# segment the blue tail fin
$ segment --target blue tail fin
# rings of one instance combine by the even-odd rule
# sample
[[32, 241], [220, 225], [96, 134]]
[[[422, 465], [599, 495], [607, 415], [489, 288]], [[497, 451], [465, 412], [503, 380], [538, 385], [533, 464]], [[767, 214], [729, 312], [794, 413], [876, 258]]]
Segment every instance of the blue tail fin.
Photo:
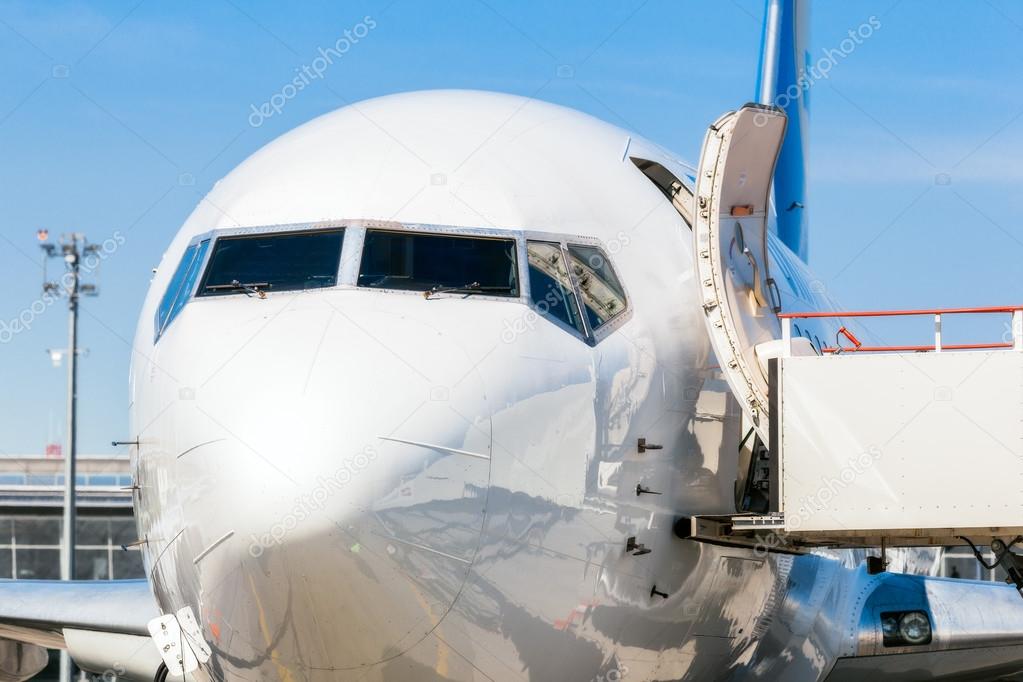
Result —
[[760, 104], [774, 104], [785, 111], [789, 119], [786, 136], [779, 156], [774, 179], [774, 198], [777, 215], [778, 237], [805, 262], [808, 255], [808, 242], [806, 196], [807, 186], [806, 182], [809, 114], [809, 91], [806, 73], [808, 61], [809, 0], [766, 0], [766, 6], [756, 98]]

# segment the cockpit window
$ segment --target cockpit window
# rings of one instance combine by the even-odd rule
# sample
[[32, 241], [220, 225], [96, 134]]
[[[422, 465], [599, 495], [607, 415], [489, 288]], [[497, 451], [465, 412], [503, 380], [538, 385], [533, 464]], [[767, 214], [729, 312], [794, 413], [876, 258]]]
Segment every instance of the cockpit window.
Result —
[[315, 289], [336, 286], [343, 239], [344, 229], [325, 229], [305, 232], [273, 233], [221, 237], [216, 241], [206, 273], [197, 295], [206, 296]]
[[527, 241], [527, 248], [531, 301], [541, 315], [558, 320], [585, 337], [586, 331], [579, 308], [560, 244], [556, 243], [536, 241]]
[[159, 338], [184, 306], [191, 294], [207, 249], [209, 244], [209, 239], [197, 243], [191, 244], [186, 250], [168, 285], [167, 289], [162, 298], [156, 314], [154, 344]]
[[573, 274], [578, 285], [583, 306], [591, 329], [597, 329], [625, 310], [626, 304], [625, 294], [618, 278], [604, 252], [597, 247], [572, 244], [568, 244], [568, 250]]
[[407, 231], [402, 232], [368, 229], [365, 238], [358, 281], [359, 287], [473, 294], [508, 297], [517, 297], [519, 293], [515, 239], [429, 234]]

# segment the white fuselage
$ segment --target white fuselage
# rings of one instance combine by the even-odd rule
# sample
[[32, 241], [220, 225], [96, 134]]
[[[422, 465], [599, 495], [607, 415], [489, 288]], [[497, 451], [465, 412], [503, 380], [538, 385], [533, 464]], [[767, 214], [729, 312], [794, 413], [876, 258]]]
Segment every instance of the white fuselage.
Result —
[[[698, 308], [690, 230], [677, 211], [629, 158], [653, 160], [684, 179], [685, 167], [654, 145], [574, 111], [526, 99], [485, 93], [435, 92], [386, 97], [339, 110], [308, 123], [267, 146], [218, 183], [182, 228], [158, 268], [138, 326], [131, 380], [132, 426], [138, 439], [136, 508], [148, 571], [164, 612], [191, 607], [215, 655], [199, 674], [214, 679], [346, 680], [519, 679], [707, 679], [737, 675], [815, 679], [826, 673], [847, 636], [834, 626], [857, 580], [836, 562], [813, 556], [795, 558], [680, 540], [671, 531], [679, 515], [734, 513], [740, 412], [718, 370]], [[184, 250], [195, 238], [296, 226], [346, 228], [338, 285], [312, 291], [192, 298], [154, 344], [153, 317]], [[375, 228], [515, 238], [522, 290], [512, 298], [367, 289], [357, 286], [362, 234]], [[597, 338], [581, 339], [542, 316], [530, 301], [524, 244], [527, 238], [599, 244], [611, 259], [627, 294], [628, 310]], [[816, 305], [799, 261], [776, 242], [772, 267], [792, 308]], [[641, 557], [625, 553], [629, 536], [653, 551]], [[637, 452], [640, 438], [664, 448]]]

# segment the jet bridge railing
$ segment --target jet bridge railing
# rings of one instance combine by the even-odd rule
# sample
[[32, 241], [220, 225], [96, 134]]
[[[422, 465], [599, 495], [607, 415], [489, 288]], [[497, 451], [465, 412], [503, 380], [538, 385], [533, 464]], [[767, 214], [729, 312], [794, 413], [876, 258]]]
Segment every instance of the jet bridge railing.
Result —
[[[822, 352], [829, 354], [847, 352], [939, 352], [951, 350], [983, 350], [1004, 349], [1023, 350], [1023, 306], [998, 306], [992, 307], [865, 311], [847, 311], [843, 312], [823, 311], [784, 313], [777, 315], [781, 320], [785, 357], [791, 356], [791, 327], [793, 319], [812, 319], [829, 318], [834, 319], [923, 316], [934, 316], [934, 345], [909, 345], [865, 346], [843, 325], [838, 332], [851, 342], [853, 346], [841, 346], [836, 342], [836, 346], [821, 348]], [[970, 314], [1010, 314], [1011, 342], [1000, 342], [957, 344], [942, 344], [942, 317], [948, 315], [965, 315]]]
[[[830, 544], [848, 546], [961, 544], [960, 535], [980, 543], [1023, 534], [1023, 307], [1017, 306], [881, 311], [781, 313], [783, 338], [781, 357], [770, 361], [771, 514], [776, 532], [782, 532], [796, 545]], [[933, 344], [867, 346], [842, 326], [835, 347], [823, 349], [821, 356], [792, 351], [791, 322], [800, 318], [834, 318], [845, 322], [859, 317], [933, 317]], [[943, 344], [941, 322], [950, 315], [982, 315], [1001, 314], [1010, 316], [1011, 337], [991, 343]]]

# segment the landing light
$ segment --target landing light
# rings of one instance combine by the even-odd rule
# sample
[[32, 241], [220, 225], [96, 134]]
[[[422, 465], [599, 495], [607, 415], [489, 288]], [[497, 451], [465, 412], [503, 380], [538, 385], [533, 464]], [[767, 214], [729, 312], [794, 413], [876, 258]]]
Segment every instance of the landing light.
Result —
[[906, 611], [904, 612], [886, 612], [881, 614], [881, 621], [884, 647], [904, 646], [914, 646], [927, 644], [931, 642], [932, 634], [929, 618], [924, 611]]

